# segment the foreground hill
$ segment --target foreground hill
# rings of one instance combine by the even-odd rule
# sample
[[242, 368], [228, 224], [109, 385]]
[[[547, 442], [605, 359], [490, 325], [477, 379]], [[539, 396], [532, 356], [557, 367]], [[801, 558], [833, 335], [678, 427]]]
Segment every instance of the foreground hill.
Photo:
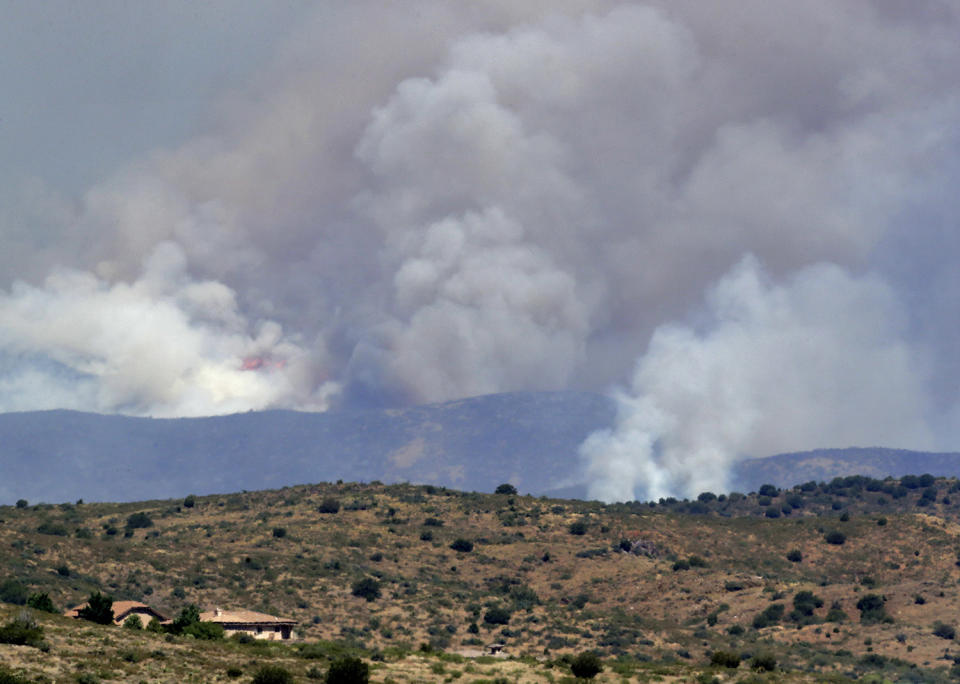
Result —
[[[555, 681], [571, 676], [563, 659], [590, 648], [606, 661], [605, 681], [710, 681], [716, 675], [747, 677], [747, 660], [778, 671], [752, 681], [845, 681], [875, 674], [896, 681], [951, 681], [960, 596], [960, 482], [925, 476], [883, 480], [855, 477], [779, 490], [771, 485], [752, 495], [705, 495], [696, 501], [614, 505], [519, 496], [466, 493], [432, 486], [322, 484], [267, 491], [137, 503], [44, 505], [0, 508], [0, 600], [21, 602], [31, 593], [46, 592], [60, 608], [82, 601], [92, 590], [104, 590], [117, 599], [143, 600], [174, 616], [187, 604], [251, 609], [296, 619], [298, 643], [269, 646], [232, 643], [200, 645], [184, 637], [165, 638], [43, 617], [51, 637], [49, 654], [22, 646], [0, 645], [0, 659], [51, 681], [70, 681], [79, 666], [106, 681], [226, 681], [228, 667], [249, 675], [258, 664], [276, 661], [303, 678], [336, 652], [353, 651], [376, 665], [374, 681]], [[463, 659], [494, 641], [504, 642], [513, 662]], [[709, 668], [717, 651], [745, 661], [736, 671]], [[380, 595], [356, 590], [373, 580]]]
[[[492, 491], [500, 482], [511, 481], [522, 492], [574, 498], [587, 497], [586, 476], [577, 448], [592, 431], [611, 425], [616, 411], [611, 399], [597, 394], [564, 392], [520, 393], [485, 396], [406, 409], [323, 413], [268, 411], [207, 418], [161, 420], [58, 411], [0, 414], [0, 503], [12, 503], [20, 498], [51, 501], [94, 500], [119, 501], [281, 487], [305, 482], [337, 480], [428, 483], [470, 491]], [[928, 472], [945, 476], [960, 476], [960, 455], [877, 449], [824, 450], [745, 461], [736, 466], [730, 486], [748, 492], [767, 482], [785, 487], [802, 480], [828, 480], [836, 476], [858, 473], [879, 477]]]

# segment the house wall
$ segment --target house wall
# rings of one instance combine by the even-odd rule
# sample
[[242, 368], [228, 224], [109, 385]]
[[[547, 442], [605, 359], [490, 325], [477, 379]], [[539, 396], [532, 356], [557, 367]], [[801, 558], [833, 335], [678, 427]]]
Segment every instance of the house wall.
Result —
[[292, 627], [284, 625], [266, 625], [262, 626], [252, 625], [224, 624], [225, 634], [228, 637], [234, 634], [242, 633], [247, 634], [257, 639], [272, 640], [285, 640], [290, 638]]

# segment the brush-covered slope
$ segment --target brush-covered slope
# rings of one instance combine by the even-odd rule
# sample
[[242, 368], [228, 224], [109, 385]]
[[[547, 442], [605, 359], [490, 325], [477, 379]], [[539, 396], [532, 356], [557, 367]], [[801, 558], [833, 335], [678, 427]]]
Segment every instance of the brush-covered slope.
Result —
[[[528, 674], [513, 673], [525, 681], [553, 681], [570, 675], [561, 658], [591, 648], [607, 662], [607, 681], [675, 677], [677, 681], [711, 681], [711, 654], [721, 651], [745, 657], [768, 656], [776, 662], [775, 681], [844, 681], [874, 672], [894, 681], [949, 681], [954, 641], [945, 637], [960, 611], [958, 552], [960, 487], [957, 481], [922, 477], [883, 481], [854, 477], [829, 483], [741, 496], [704, 496], [702, 501], [619, 505], [461, 492], [431, 486], [326, 484], [172, 501], [113, 504], [46, 505], [0, 508], [0, 599], [21, 601], [30, 593], [47, 592], [61, 609], [84, 599], [95, 588], [122, 599], [143, 600], [172, 615], [189, 604], [251, 609], [296, 618], [298, 642], [264, 656], [242, 644], [216, 645], [195, 655], [224, 668], [233, 663], [249, 674], [251, 663], [277, 658], [302, 676], [329, 652], [309, 645], [332, 642], [383, 666], [373, 681], [445, 681], [455, 670], [464, 676], [484, 662], [456, 660], [496, 640], [506, 644], [508, 654], [527, 657]], [[121, 629], [90, 627], [79, 643], [68, 636], [50, 651], [75, 672], [76, 660], [117, 653], [128, 642], [141, 652], [151, 653], [147, 635], [130, 637]], [[151, 657], [143, 659], [154, 674], [111, 659], [109, 679], [164, 681]], [[421, 644], [439, 656], [416, 674], [398, 674]], [[196, 644], [173, 636], [166, 654], [194, 653]], [[368, 600], [354, 591], [361, 579], [374, 580], [380, 594]], [[476, 670], [465, 681], [496, 677]]]

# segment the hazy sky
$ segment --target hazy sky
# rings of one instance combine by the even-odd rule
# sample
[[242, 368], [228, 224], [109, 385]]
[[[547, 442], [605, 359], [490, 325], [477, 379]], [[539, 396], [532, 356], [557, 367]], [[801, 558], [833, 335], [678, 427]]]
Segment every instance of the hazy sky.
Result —
[[202, 415], [275, 407], [309, 410], [431, 402], [497, 391], [577, 389], [616, 392], [622, 401], [619, 422], [583, 445], [596, 496], [609, 499], [723, 488], [728, 464], [737, 458], [822, 446], [871, 445], [960, 449], [960, 292], [957, 182], [960, 172], [960, 10], [954, 2], [742, 0], [455, 2], [17, 2], [0, 2], [0, 410], [67, 408], [157, 416]]

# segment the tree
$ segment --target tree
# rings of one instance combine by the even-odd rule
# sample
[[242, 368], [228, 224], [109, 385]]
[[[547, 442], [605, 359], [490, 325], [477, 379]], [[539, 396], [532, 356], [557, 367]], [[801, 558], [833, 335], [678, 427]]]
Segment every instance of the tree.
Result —
[[200, 622], [200, 612], [198, 607], [194, 604], [189, 604], [184, 607], [176, 618], [172, 622], [169, 627], [169, 631], [174, 634], [183, 634], [187, 629]]
[[865, 624], [893, 622], [892, 618], [885, 612], [885, 597], [875, 594], [866, 594], [856, 604], [857, 609], [861, 612], [861, 623]]
[[575, 677], [585, 679], [591, 679], [603, 670], [603, 666], [598, 656], [592, 652], [584, 652], [577, 655], [571, 663], [571, 671]]
[[352, 657], [345, 657], [334, 660], [331, 664], [325, 679], [326, 684], [367, 684], [369, 681], [369, 666], [364, 662], [358, 658]]
[[363, 598], [367, 601], [371, 602], [377, 599], [381, 596], [381, 591], [379, 582], [373, 578], [368, 577], [355, 581], [352, 586], [352, 595]]
[[495, 490], [495, 494], [504, 495], [517, 495], [518, 491], [514, 485], [507, 483], [499, 484]]
[[511, 618], [511, 613], [507, 608], [494, 606], [488, 609], [483, 618], [484, 622], [491, 625], [504, 625], [508, 624]]
[[183, 505], [186, 508], [193, 508], [196, 503], [196, 496], [192, 494], [184, 498]]
[[78, 617], [99, 624], [108, 625], [113, 623], [114, 617], [114, 613], [112, 609], [113, 600], [111, 596], [105, 595], [98, 591], [90, 594], [86, 605], [78, 611]]
[[58, 613], [53, 603], [48, 594], [44, 592], [45, 593], [33, 593], [27, 598], [26, 605], [37, 610], [54, 614]]
[[27, 500], [21, 498], [16, 501], [16, 508], [20, 509], [24, 509], [25, 508], [29, 505]]

